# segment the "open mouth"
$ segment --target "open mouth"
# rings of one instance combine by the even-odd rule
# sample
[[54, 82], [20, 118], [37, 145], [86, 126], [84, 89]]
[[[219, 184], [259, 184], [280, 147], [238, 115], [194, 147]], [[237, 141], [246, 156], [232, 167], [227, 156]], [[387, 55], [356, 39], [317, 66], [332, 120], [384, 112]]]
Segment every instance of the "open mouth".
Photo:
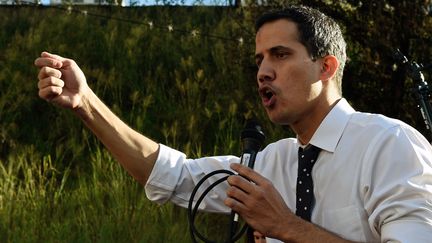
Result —
[[275, 94], [270, 88], [266, 87], [263, 87], [259, 89], [259, 93], [261, 97], [262, 101], [264, 105], [265, 106], [269, 106], [274, 103], [274, 101], [273, 96], [274, 98]]
[[269, 100], [273, 97], [274, 94], [273, 93], [271, 90], [266, 90], [264, 93], [264, 97]]
[[259, 93], [262, 99], [268, 100], [272, 98], [274, 96], [274, 92], [269, 88], [268, 87], [264, 87], [259, 89]]

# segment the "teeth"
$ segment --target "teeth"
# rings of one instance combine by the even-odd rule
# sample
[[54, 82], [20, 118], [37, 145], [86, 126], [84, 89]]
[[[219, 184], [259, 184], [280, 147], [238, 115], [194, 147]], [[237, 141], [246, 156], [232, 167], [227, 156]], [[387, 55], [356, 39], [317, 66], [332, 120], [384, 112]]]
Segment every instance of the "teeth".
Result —
[[265, 95], [267, 98], [271, 98], [273, 95], [273, 93], [269, 90], [268, 89], [265, 93]]

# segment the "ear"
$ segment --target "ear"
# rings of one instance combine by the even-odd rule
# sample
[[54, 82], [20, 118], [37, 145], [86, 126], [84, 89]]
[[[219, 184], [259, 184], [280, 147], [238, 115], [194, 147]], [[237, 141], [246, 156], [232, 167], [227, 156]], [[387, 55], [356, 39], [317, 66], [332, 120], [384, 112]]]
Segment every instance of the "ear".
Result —
[[337, 58], [335, 56], [331, 55], [327, 55], [321, 59], [321, 67], [320, 80], [324, 81], [325, 80], [329, 80], [333, 78], [336, 74], [337, 70], [339, 66], [339, 62]]

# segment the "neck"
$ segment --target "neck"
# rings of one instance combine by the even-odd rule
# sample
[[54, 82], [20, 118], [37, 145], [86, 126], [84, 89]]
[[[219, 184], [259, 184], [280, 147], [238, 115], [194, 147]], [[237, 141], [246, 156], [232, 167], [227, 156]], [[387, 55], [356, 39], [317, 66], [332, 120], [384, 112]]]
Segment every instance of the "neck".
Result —
[[297, 134], [297, 138], [299, 142], [303, 145], [307, 145], [322, 122], [327, 115], [340, 99], [340, 97], [337, 99], [335, 99], [328, 102], [323, 102], [312, 111], [310, 111], [310, 115], [301, 120], [298, 121], [290, 125], [291, 129]]

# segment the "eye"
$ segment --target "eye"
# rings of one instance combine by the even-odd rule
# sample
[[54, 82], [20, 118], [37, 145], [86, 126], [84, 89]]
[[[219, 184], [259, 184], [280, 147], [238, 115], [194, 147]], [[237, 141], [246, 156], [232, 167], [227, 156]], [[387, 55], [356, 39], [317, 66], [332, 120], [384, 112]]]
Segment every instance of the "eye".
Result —
[[258, 68], [259, 66], [260, 68], [260, 66], [262, 62], [262, 58], [256, 58], [255, 62]]
[[289, 54], [285, 52], [277, 52], [279, 53], [275, 53], [276, 58], [281, 59], [282, 59], [286, 58]]

